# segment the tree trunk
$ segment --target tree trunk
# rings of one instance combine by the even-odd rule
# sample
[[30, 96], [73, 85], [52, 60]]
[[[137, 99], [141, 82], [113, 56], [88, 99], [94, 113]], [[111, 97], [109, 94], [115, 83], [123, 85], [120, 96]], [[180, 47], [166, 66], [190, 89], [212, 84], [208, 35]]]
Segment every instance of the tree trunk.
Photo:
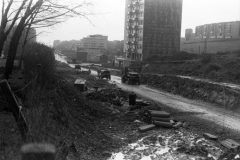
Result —
[[0, 57], [1, 57], [4, 44], [5, 41], [1, 35], [0, 37]]
[[10, 74], [12, 74], [13, 67], [15, 58], [16, 57], [17, 49], [19, 42], [20, 39], [23, 31], [24, 29], [24, 24], [26, 19], [22, 18], [17, 27], [11, 39], [9, 49], [8, 55], [5, 67], [4, 75], [6, 79], [8, 79]]
[[1, 29], [0, 34], [0, 58], [2, 53], [2, 52], [4, 45], [5, 42], [7, 38], [7, 34], [5, 34], [3, 29], [1, 27], [0, 31]]
[[19, 62], [19, 66], [18, 66], [21, 70], [22, 66], [23, 56], [25, 49], [26, 45], [25, 43], [22, 47], [22, 50]]

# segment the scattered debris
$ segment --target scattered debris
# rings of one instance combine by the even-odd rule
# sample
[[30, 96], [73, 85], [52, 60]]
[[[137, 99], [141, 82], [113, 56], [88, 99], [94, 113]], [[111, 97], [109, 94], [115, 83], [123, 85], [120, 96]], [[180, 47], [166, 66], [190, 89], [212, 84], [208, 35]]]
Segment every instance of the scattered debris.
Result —
[[222, 145], [227, 148], [229, 149], [236, 150], [240, 148], [240, 144], [231, 139], [227, 139], [225, 140], [220, 142], [221, 144]]
[[145, 106], [149, 106], [151, 103], [152, 102], [141, 100], [142, 99], [137, 99], [136, 101], [136, 105]]
[[173, 124], [172, 126], [172, 123], [168, 122], [157, 121], [153, 121], [154, 124], [159, 127], [168, 128], [172, 128]]
[[161, 111], [149, 110], [151, 117], [157, 117], [166, 118], [170, 118], [170, 113], [164, 112], [166, 111]]
[[102, 89], [94, 92], [88, 93], [86, 96], [88, 99], [97, 100], [97, 101], [106, 102], [119, 106], [123, 106], [124, 103], [127, 98], [128, 98], [128, 94], [120, 89], [114, 88], [110, 88], [112, 89], [105, 88], [107, 89]]
[[148, 131], [156, 127], [154, 124], [151, 124], [147, 125], [141, 126], [137, 129], [141, 132], [143, 132]]
[[222, 150], [220, 148], [216, 147], [210, 142], [204, 138], [200, 138], [199, 136], [188, 131], [163, 130], [161, 130], [161, 133], [153, 131], [152, 130], [152, 134], [141, 139], [134, 143], [130, 144], [126, 146], [116, 153], [113, 153], [109, 160], [122, 160], [126, 159], [151, 160], [157, 160], [161, 159], [172, 160], [178, 159], [185, 160], [196, 159], [201, 160], [199, 159], [217, 160], [220, 156], [222, 154]]
[[141, 123], [141, 121], [137, 120], [135, 120], [134, 123]]
[[177, 122], [174, 126], [173, 124], [173, 128], [177, 129], [183, 126], [183, 123], [179, 121], [180, 122]]
[[183, 126], [184, 128], [189, 129], [190, 127], [190, 126], [187, 122], [183, 122]]
[[218, 138], [219, 137], [208, 133], [204, 133], [203, 136], [209, 139], [213, 140], [217, 140]]
[[139, 109], [143, 106], [136, 105], [132, 105], [134, 106], [130, 106], [129, 110], [132, 111], [138, 109]]
[[170, 118], [166, 118], [156, 117], [152, 117], [152, 120], [155, 121], [169, 122], [170, 122]]
[[81, 92], [85, 91], [85, 86], [86, 80], [81, 79], [77, 79], [74, 83], [74, 87], [75, 85]]

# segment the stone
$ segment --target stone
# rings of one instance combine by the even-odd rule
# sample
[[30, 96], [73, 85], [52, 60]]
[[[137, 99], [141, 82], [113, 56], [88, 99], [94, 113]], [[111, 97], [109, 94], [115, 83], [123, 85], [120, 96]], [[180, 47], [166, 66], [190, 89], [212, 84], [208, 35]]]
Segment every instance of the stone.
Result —
[[167, 128], [172, 128], [173, 127], [172, 123], [168, 122], [155, 121], [153, 122], [156, 126], [160, 127]]
[[143, 132], [148, 131], [156, 127], [154, 124], [151, 124], [147, 125], [141, 126], [137, 129], [141, 132]]
[[217, 140], [219, 138], [216, 136], [208, 133], [204, 133], [203, 136], [209, 139], [213, 140]]
[[150, 110], [149, 111], [152, 117], [157, 117], [166, 118], [170, 118], [170, 113], [164, 111], [160, 111]]
[[240, 144], [231, 139], [227, 139], [225, 140], [220, 142], [221, 144], [222, 145], [227, 148], [230, 149], [234, 149], [232, 150], [239, 149], [240, 148]]

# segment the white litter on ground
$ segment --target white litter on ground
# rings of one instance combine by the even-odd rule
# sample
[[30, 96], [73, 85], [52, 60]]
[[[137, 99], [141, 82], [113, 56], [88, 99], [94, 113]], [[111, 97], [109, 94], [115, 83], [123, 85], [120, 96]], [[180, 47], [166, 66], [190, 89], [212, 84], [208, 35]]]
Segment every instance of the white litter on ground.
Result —
[[211, 142], [206, 139], [192, 133], [184, 131], [179, 131], [169, 130], [161, 133], [157, 132], [150, 135], [139, 140], [135, 143], [130, 144], [122, 149], [119, 153], [114, 153], [109, 160], [153, 160], [165, 159], [170, 160], [184, 159], [185, 160], [193, 160], [211, 158], [217, 160], [223, 151], [219, 148], [214, 146]]

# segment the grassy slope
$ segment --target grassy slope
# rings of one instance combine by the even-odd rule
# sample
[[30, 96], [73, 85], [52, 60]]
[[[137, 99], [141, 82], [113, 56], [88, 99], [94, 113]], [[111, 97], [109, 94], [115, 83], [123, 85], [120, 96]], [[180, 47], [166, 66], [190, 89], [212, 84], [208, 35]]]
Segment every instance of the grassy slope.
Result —
[[230, 82], [239, 83], [240, 79], [240, 57], [235, 56], [231, 57], [232, 56], [226, 57], [214, 56], [210, 62], [205, 64], [200, 60], [193, 61], [189, 61], [182, 63], [175, 64], [173, 63], [168, 63], [150, 64], [148, 67], [144, 68], [143, 73], [153, 73], [162, 74], [185, 75], [199, 77], [203, 78], [207, 78], [218, 81], [226, 81]]

